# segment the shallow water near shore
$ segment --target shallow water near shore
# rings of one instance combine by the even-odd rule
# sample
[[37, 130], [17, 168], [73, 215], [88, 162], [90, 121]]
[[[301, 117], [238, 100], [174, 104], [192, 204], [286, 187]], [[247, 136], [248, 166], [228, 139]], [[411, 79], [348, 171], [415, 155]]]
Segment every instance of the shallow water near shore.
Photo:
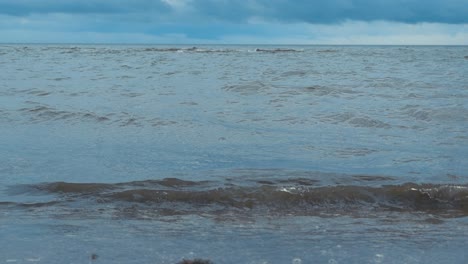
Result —
[[221, 263], [467, 263], [466, 247], [468, 231], [468, 71], [468, 47], [338, 46], [127, 46], [92, 45], [0, 45], [0, 215], [0, 263], [176, 263], [184, 259], [204, 258]]

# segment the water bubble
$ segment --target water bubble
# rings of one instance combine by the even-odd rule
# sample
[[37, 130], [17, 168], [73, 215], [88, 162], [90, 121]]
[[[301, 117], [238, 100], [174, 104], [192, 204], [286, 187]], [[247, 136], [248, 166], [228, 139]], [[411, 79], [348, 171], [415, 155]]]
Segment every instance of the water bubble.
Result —
[[295, 258], [292, 260], [292, 264], [302, 264], [302, 260], [299, 258]]
[[25, 260], [29, 262], [39, 262], [40, 260], [40, 258], [26, 258]]
[[384, 255], [382, 254], [376, 254], [374, 258], [374, 262], [377, 263], [382, 263], [383, 259], [384, 259]]

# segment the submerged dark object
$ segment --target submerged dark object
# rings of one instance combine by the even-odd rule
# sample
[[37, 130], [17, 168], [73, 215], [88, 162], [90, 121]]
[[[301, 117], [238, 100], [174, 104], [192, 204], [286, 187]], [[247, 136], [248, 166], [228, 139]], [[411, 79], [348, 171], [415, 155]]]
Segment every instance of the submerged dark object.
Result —
[[215, 264], [209, 260], [200, 259], [188, 260], [185, 259], [180, 262], [176, 264]]
[[[468, 184], [429, 184], [407, 183], [391, 185], [354, 184], [322, 185], [314, 179], [300, 178], [290, 178], [286, 180], [269, 180], [264, 178], [255, 180], [250, 186], [245, 186], [204, 181], [190, 181], [173, 178], [166, 179], [116, 183], [112, 184], [94, 183], [74, 183], [60, 182], [44, 183], [28, 186], [23, 191], [43, 192], [60, 196], [60, 201], [52, 201], [48, 203], [4, 203], [4, 206], [15, 206], [29, 208], [55, 206], [59, 203], [66, 208], [86, 200], [87, 212], [92, 213], [89, 201], [96, 200], [95, 205], [100, 214], [106, 212], [113, 214], [117, 212], [129, 217], [197, 214], [201, 212], [215, 216], [232, 213], [241, 214], [319, 215], [323, 213], [346, 214], [364, 213], [370, 210], [377, 212], [388, 212], [392, 211], [428, 213], [451, 217], [468, 216]], [[375, 181], [385, 183], [389, 178], [371, 176], [353, 177], [358, 181], [371, 182]], [[104, 204], [113, 205], [110, 209], [100, 208]]]
[[256, 48], [255, 51], [258, 52], [272, 53], [287, 52], [299, 52], [300, 50], [284, 48], [267, 49]]

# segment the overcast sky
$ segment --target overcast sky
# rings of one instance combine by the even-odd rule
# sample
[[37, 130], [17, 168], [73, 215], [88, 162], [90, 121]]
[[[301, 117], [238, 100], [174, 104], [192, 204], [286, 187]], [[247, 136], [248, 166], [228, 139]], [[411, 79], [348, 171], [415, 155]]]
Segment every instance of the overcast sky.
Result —
[[189, 44], [348, 44], [439, 44], [468, 45], [468, 0], [0, 0], [0, 43], [136, 43]]

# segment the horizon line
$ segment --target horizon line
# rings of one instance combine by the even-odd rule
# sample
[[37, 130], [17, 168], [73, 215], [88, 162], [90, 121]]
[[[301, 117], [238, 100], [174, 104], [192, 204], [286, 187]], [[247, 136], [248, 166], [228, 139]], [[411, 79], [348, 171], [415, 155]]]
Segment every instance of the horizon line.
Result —
[[137, 46], [150, 45], [156, 45], [191, 46], [251, 46], [255, 45], [266, 46], [424, 46], [426, 47], [435, 46], [468, 47], [468, 44], [335, 44], [313, 44], [307, 43], [301, 44], [267, 43], [130, 43], [108, 42], [44, 42], [0, 42], [0, 45], [129, 45], [127, 46], [133, 45]]

